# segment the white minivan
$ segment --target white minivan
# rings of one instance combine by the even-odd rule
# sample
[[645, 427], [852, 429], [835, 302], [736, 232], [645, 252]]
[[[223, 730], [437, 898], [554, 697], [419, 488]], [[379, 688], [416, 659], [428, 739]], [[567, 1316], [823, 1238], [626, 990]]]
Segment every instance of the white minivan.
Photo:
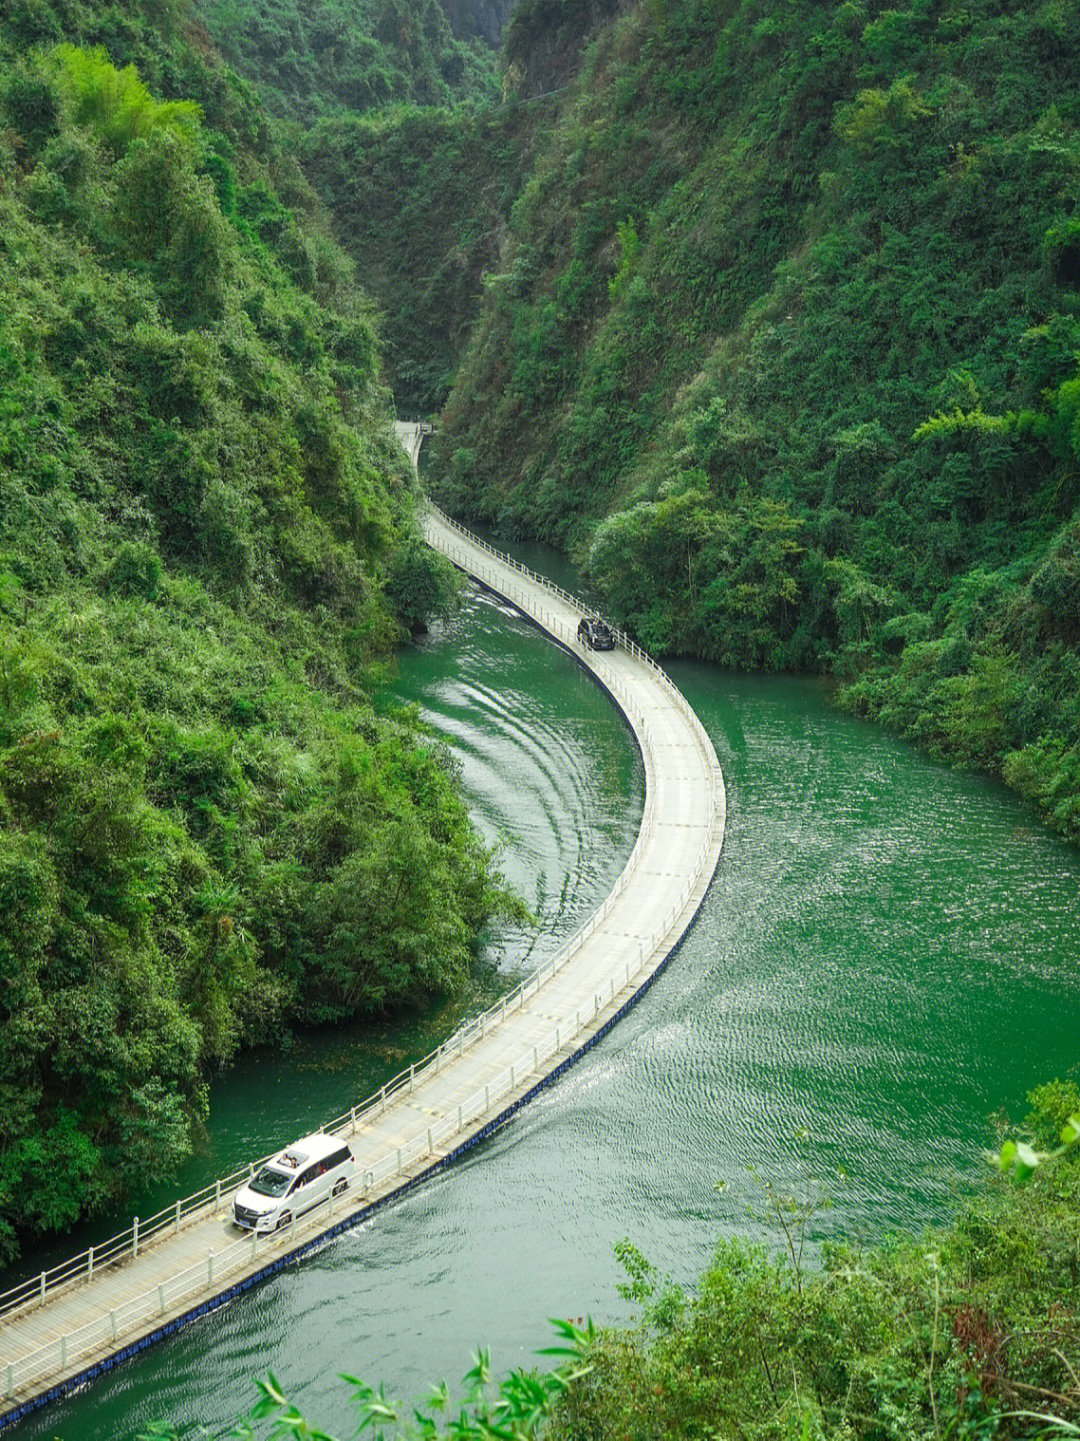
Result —
[[308, 1211], [332, 1194], [336, 1196], [347, 1189], [355, 1171], [355, 1161], [348, 1145], [339, 1137], [316, 1133], [305, 1137], [275, 1155], [236, 1193], [233, 1203], [234, 1222], [243, 1229], [266, 1233], [288, 1225], [292, 1219]]

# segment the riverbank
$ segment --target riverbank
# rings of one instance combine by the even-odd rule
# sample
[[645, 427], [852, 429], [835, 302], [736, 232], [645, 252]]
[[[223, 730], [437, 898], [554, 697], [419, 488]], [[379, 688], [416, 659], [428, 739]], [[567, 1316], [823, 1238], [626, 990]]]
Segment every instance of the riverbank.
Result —
[[[1075, 853], [1032, 821], [1002, 787], [930, 762], [881, 729], [836, 713], [814, 681], [739, 676], [696, 664], [673, 667], [721, 754], [731, 799], [725, 864], [675, 965], [641, 1005], [577, 1069], [464, 1163], [317, 1257], [11, 1434], [22, 1441], [64, 1436], [111, 1441], [157, 1415], [224, 1425], [249, 1404], [252, 1378], [271, 1366], [310, 1416], [345, 1430], [350, 1418], [336, 1373], [361, 1373], [405, 1397], [422, 1396], [434, 1376], [457, 1377], [475, 1344], [491, 1341], [496, 1370], [531, 1361], [552, 1313], [631, 1322], [634, 1310], [618, 1296], [614, 1243], [629, 1235], [661, 1270], [690, 1285], [706, 1266], [717, 1236], [769, 1237], [748, 1165], [790, 1190], [810, 1163], [847, 1172], [813, 1238], [866, 1237], [948, 1219], [982, 1171], [991, 1111], [1022, 1115], [1026, 1090], [1073, 1061], [1078, 991], [1071, 961], [1080, 945], [1074, 906], [1080, 871]], [[602, 895], [632, 843], [637, 770], [622, 724], [574, 664], [541, 644], [530, 627], [492, 598], [472, 595], [463, 614], [403, 655], [395, 689], [454, 750], [471, 810], [488, 839], [502, 835], [507, 878], [570, 925], [593, 887]], [[1027, 1045], [1031, 1034], [1044, 1038], [1042, 1060]]]

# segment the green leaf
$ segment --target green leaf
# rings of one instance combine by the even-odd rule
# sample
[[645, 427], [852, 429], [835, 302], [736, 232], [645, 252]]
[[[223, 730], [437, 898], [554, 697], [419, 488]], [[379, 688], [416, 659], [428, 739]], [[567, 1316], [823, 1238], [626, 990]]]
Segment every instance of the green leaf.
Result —
[[277, 1412], [280, 1408], [279, 1403], [269, 1396], [265, 1396], [249, 1410], [249, 1419], [256, 1421], [261, 1420]]
[[447, 1383], [444, 1378], [438, 1385], [433, 1387], [429, 1395], [427, 1403], [433, 1410], [444, 1410], [448, 1408], [450, 1400], [450, 1395]]
[[1011, 1167], [1017, 1154], [1017, 1146], [1014, 1141], [1010, 1140], [1003, 1144], [1000, 1154], [995, 1158], [997, 1166], [1003, 1172], [1007, 1172]]
[[260, 1387], [268, 1396], [273, 1398], [278, 1404], [284, 1406], [287, 1402], [279, 1381], [272, 1371], [268, 1370], [266, 1383], [259, 1383]]
[[1014, 1177], [1019, 1182], [1026, 1181], [1034, 1172], [1040, 1164], [1040, 1157], [1030, 1146], [1022, 1142], [1017, 1142], [1014, 1163]]
[[483, 1387], [490, 1383], [491, 1377], [490, 1352], [488, 1348], [478, 1348], [473, 1358], [474, 1363], [463, 1379], [465, 1383], [471, 1387]]

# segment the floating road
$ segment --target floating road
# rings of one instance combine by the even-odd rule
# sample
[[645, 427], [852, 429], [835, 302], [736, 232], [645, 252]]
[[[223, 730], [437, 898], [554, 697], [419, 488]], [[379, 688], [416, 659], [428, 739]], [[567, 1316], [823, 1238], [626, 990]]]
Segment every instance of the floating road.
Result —
[[[576, 631], [585, 609], [573, 596], [488, 546], [433, 509], [425, 517], [426, 538], [434, 548], [524, 613], [591, 671], [626, 717], [640, 748], [645, 774], [645, 802], [640, 832], [626, 867], [601, 907], [556, 955], [485, 1013], [466, 1023], [436, 1051], [322, 1129], [348, 1138], [359, 1168], [351, 1189], [270, 1237], [244, 1235], [231, 1224], [231, 1197], [263, 1157], [76, 1257], [0, 1295], [0, 1428], [206, 1313], [370, 1214], [487, 1136], [605, 1034], [662, 969], [689, 926], [711, 881], [722, 848], [725, 818], [724, 780], [711, 742], [687, 702], [660, 668], [625, 636], [612, 652], [596, 653], [578, 644]], [[399, 424], [398, 435], [415, 463], [426, 428]]]

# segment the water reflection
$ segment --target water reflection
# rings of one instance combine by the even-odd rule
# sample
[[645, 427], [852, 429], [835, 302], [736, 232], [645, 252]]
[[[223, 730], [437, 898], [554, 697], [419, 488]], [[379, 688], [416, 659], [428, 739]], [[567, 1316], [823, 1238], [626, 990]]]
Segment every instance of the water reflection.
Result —
[[[1079, 855], [1034, 825], [1002, 788], [931, 763], [885, 733], [835, 713], [816, 682], [728, 676], [702, 665], [671, 668], [714, 739], [728, 780], [729, 827], [720, 869], [697, 922], [667, 974], [604, 1043], [469, 1159], [314, 1257], [12, 1434], [17, 1437], [117, 1438], [156, 1414], [223, 1424], [250, 1398], [250, 1376], [271, 1366], [316, 1420], [345, 1432], [351, 1425], [336, 1372], [357, 1371], [412, 1397], [441, 1376], [458, 1377], [477, 1342], [491, 1343], [499, 1369], [528, 1360], [552, 1315], [624, 1316], [612, 1246], [629, 1235], [660, 1268], [691, 1281], [720, 1233], [763, 1231], [761, 1191], [749, 1168], [795, 1190], [818, 1178], [835, 1198], [817, 1228], [869, 1236], [946, 1217], [979, 1168], [992, 1110], [1022, 1111], [1026, 1089], [1076, 1062]], [[450, 629], [403, 658], [395, 693], [414, 702], [461, 761], [464, 782], [485, 835], [504, 841], [504, 867], [550, 925], [535, 947], [551, 946], [603, 893], [629, 852], [640, 807], [640, 774], [630, 737], [590, 682], [511, 612], [478, 597]], [[286, 1070], [281, 1095], [251, 1082], [232, 1125], [263, 1108], [278, 1127], [289, 1102]], [[503, 937], [501, 956], [512, 969], [533, 944], [526, 934]], [[313, 1095], [322, 1083], [317, 1068], [296, 1091]]]

